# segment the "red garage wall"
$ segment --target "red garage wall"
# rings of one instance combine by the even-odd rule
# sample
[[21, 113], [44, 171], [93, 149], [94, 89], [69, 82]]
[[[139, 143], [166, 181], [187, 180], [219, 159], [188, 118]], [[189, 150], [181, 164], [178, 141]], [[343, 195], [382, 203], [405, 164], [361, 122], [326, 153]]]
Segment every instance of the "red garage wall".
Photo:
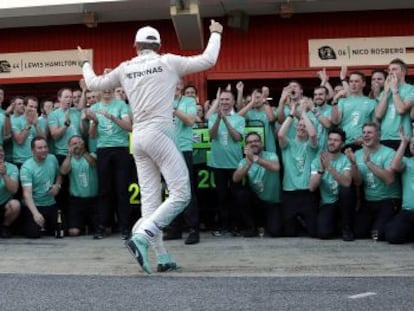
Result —
[[[251, 17], [248, 33], [225, 28], [222, 52], [215, 68], [207, 72], [194, 75], [186, 79], [199, 86], [201, 99], [205, 96], [207, 79], [256, 79], [290, 77], [314, 77], [315, 68], [308, 68], [308, 40], [312, 38], [334, 38], [380, 36], [401, 36], [414, 34], [414, 10], [382, 11], [342, 13], [306, 14], [296, 15], [286, 20], [276, 16], [263, 16]], [[141, 22], [101, 24], [96, 29], [89, 29], [82, 25], [40, 27], [20, 29], [0, 29], [0, 53], [69, 49], [73, 49], [78, 45], [94, 49], [94, 66], [97, 72], [102, 72], [103, 68], [116, 66], [120, 61], [134, 56], [133, 40], [137, 28], [146, 24]], [[149, 23], [159, 29], [163, 40], [162, 52], [191, 54], [195, 52], [181, 52], [170, 20]], [[65, 77], [18, 79], [4, 79], [0, 77], [0, 84], [33, 83], [55, 81], [74, 81], [80, 77]], [[206, 20], [205, 31], [209, 29]]]

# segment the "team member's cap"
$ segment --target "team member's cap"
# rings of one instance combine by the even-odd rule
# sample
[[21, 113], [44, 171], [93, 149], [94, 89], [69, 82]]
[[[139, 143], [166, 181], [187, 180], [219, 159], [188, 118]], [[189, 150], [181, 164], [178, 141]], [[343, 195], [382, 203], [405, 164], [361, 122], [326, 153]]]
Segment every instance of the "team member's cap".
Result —
[[139, 29], [136, 34], [135, 41], [135, 42], [146, 43], [156, 43], [160, 44], [161, 42], [160, 35], [158, 31], [154, 28], [149, 26], [146, 26]]

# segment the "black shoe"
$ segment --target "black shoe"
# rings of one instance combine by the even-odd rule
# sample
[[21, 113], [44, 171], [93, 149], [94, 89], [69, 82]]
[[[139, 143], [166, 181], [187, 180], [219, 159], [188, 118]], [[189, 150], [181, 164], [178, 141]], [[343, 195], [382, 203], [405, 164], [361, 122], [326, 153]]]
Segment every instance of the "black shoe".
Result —
[[236, 229], [232, 229], [231, 232], [232, 236], [234, 237], [238, 237], [242, 236], [242, 234], [239, 229], [235, 228]]
[[5, 226], [1, 226], [1, 230], [0, 234], [1, 238], [8, 239], [12, 237], [11, 231], [10, 231], [9, 227]]
[[245, 237], [255, 237], [257, 236], [257, 232], [255, 228], [253, 228], [246, 230], [242, 231], [242, 236]]
[[186, 246], [187, 245], [198, 244], [200, 240], [199, 232], [195, 230], [190, 230], [190, 232], [188, 236], [185, 241]]
[[220, 237], [224, 235], [224, 232], [220, 230], [214, 230], [216, 231], [212, 231], [211, 234], [215, 237]]
[[176, 263], [174, 262], [171, 262], [163, 264], [158, 264], [157, 267], [157, 272], [166, 272], [176, 270], [178, 268]]
[[163, 235], [163, 240], [178, 240], [182, 239], [182, 234], [181, 232], [173, 231], [165, 231]]
[[105, 236], [105, 232], [100, 230], [99, 230], [95, 232], [93, 238], [93, 239], [98, 240], [103, 239]]
[[130, 237], [130, 231], [128, 230], [123, 230], [121, 233], [121, 239], [124, 240], [128, 240]]
[[349, 229], [343, 229], [342, 232], [342, 240], [345, 241], [354, 241], [354, 236], [353, 232]]

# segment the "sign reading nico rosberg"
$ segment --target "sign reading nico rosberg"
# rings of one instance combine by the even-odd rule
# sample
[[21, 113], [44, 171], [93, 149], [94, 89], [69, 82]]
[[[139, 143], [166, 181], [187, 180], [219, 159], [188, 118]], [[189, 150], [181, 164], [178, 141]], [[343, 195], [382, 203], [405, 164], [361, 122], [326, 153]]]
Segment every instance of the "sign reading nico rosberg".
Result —
[[395, 58], [402, 58], [406, 63], [410, 64], [414, 63], [414, 36], [406, 36], [402, 37], [378, 37], [356, 38], [324, 39], [311, 39], [308, 41], [309, 51], [309, 67], [339, 67], [343, 65], [352, 66], [363, 66], [388, 65], [391, 60]]

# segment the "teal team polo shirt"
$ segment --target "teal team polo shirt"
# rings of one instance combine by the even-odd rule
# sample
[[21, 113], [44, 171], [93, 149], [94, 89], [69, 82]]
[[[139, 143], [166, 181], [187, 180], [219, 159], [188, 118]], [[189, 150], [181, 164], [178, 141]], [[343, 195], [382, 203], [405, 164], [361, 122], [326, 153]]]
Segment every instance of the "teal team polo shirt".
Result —
[[[91, 166], [83, 156], [78, 159], [76, 157], [72, 156], [70, 161], [71, 165], [71, 170], [69, 174], [70, 185], [69, 188], [70, 193], [72, 196], [85, 198], [94, 197], [98, 195], [98, 182], [97, 171], [96, 167]], [[90, 155], [96, 158], [95, 153]]]
[[36, 206], [48, 206], [52, 205], [56, 203], [55, 198], [48, 193], [50, 188], [54, 183], [59, 172], [59, 167], [57, 159], [54, 155], [48, 154], [44, 161], [40, 163], [31, 158], [24, 162], [21, 168], [20, 174], [20, 178], [22, 186], [32, 186], [32, 191], [33, 199]]
[[[267, 202], [276, 203], [280, 203], [280, 186], [279, 171], [271, 171], [265, 168], [257, 163], [252, 163], [252, 165], [248, 171], [247, 175], [248, 177], [248, 182], [251, 188], [257, 195], [260, 199]], [[278, 161], [277, 153], [271, 152], [263, 151], [261, 156], [264, 160], [273, 161]], [[240, 162], [238, 166], [239, 168], [246, 165], [246, 160], [244, 157]]]
[[[38, 136], [35, 127], [31, 126], [29, 133], [26, 139], [22, 144], [18, 144], [14, 138], [12, 141], [13, 145], [12, 152], [12, 158], [14, 163], [19, 163], [19, 164], [23, 163], [32, 156], [31, 146], [31, 142], [34, 137]], [[25, 116], [20, 117], [11, 119], [12, 132], [14, 133], [18, 132], [22, 132], [27, 125], [27, 120]], [[39, 118], [37, 124], [42, 132], [46, 133], [47, 121], [43, 118]]]
[[288, 191], [301, 190], [305, 190], [309, 188], [309, 184], [311, 168], [311, 164], [317, 152], [317, 146], [312, 146], [311, 140], [301, 141], [296, 138], [294, 139], [288, 139], [286, 146], [281, 148], [284, 168], [283, 190]]
[[[356, 162], [359, 172], [362, 174], [364, 191], [366, 200], [371, 201], [377, 201], [386, 199], [399, 198], [401, 197], [400, 190], [400, 184], [397, 177], [395, 182], [390, 185], [386, 184], [375, 175], [367, 166], [364, 161], [364, 154], [362, 149], [355, 151]], [[381, 145], [375, 152], [370, 155], [371, 162], [383, 169], [390, 167], [395, 151], [388, 147]]]
[[[193, 151], [193, 136], [192, 127], [185, 124], [181, 119], [174, 115], [175, 132], [176, 136], [176, 143], [180, 151]], [[173, 105], [174, 109], [181, 111], [186, 114], [196, 116], [197, 111], [196, 106], [196, 102], [194, 98], [185, 96], [183, 96], [178, 99], [174, 100]]]
[[97, 138], [97, 148], [116, 147], [128, 147], [129, 145], [128, 132], [120, 127], [114, 122], [107, 118], [98, 111], [104, 110], [108, 113], [119, 119], [123, 118], [130, 115], [131, 111], [129, 106], [123, 101], [114, 99], [109, 104], [105, 104], [101, 102], [95, 104], [90, 108], [92, 112], [94, 112], [98, 118], [97, 133], [96, 140]]
[[[321, 196], [321, 205], [335, 203], [339, 198], [339, 185], [330, 172], [325, 169], [324, 173], [321, 178], [321, 182], [319, 188]], [[351, 164], [348, 158], [344, 154], [340, 154], [337, 159], [333, 159], [331, 162], [331, 166], [338, 172], [342, 174], [346, 171], [351, 171]], [[316, 174], [321, 168], [319, 155], [312, 161], [311, 168], [311, 173], [312, 175]]]
[[365, 96], [348, 96], [348, 97], [340, 99], [338, 104], [338, 108], [342, 113], [342, 118], [339, 127], [346, 132], [346, 140], [345, 144], [352, 144], [356, 138], [362, 137], [362, 128], [364, 124], [373, 120], [373, 113], [376, 105], [376, 101]]
[[[381, 121], [381, 140], [400, 140], [400, 136], [399, 131], [400, 127], [403, 126], [406, 134], [411, 137], [412, 135], [412, 126], [410, 118], [410, 112], [400, 115], [396, 110], [394, 102], [392, 92], [387, 99], [387, 108], [384, 116]], [[409, 84], [404, 84], [399, 86], [399, 95], [402, 101], [409, 100], [412, 104], [414, 101], [414, 86]], [[379, 97], [382, 98], [384, 95], [383, 91]]]
[[[13, 196], [14, 195], [7, 190], [7, 189], [3, 178], [0, 178], [0, 205], [3, 205], [9, 201]], [[13, 180], [18, 181], [19, 177], [19, 172], [17, 166], [13, 164], [6, 162], [5, 161], [6, 171], [6, 175], [10, 177], [9, 178]]]
[[[240, 160], [243, 158], [241, 141], [234, 141], [231, 136], [223, 120], [220, 120], [217, 136], [215, 139], [212, 139], [211, 148], [211, 153], [209, 166], [214, 168], [233, 169], [237, 168]], [[243, 135], [245, 127], [245, 119], [239, 115], [235, 113], [226, 117], [231, 126], [239, 133]], [[218, 116], [216, 112], [208, 119], [208, 128], [211, 129], [215, 122]]]
[[[67, 155], [68, 151], [68, 142], [71, 137], [75, 135], [81, 135], [80, 128], [80, 121], [81, 113], [75, 108], [68, 108], [69, 112], [69, 118], [71, 122], [69, 127], [67, 128], [62, 136], [54, 141], [54, 146], [55, 154], [60, 155]], [[58, 108], [50, 113], [48, 118], [48, 122], [49, 128], [55, 126], [59, 128], [63, 126], [66, 121], [66, 116], [65, 112], [62, 108]]]

